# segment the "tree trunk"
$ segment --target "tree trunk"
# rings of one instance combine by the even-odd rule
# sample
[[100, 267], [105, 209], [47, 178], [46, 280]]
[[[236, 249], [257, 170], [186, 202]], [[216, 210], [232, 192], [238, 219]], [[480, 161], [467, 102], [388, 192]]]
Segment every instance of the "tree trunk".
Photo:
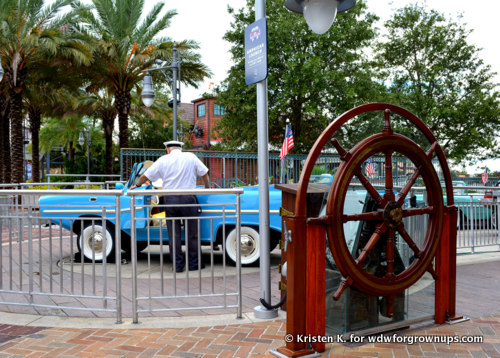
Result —
[[10, 131], [9, 110], [10, 106], [8, 97], [1, 95], [0, 98], [0, 163], [3, 165], [0, 165], [0, 183], [11, 183], [11, 173], [10, 169], [11, 165], [10, 148]]
[[105, 174], [113, 174], [113, 157], [112, 140], [112, 136], [114, 128], [114, 119], [116, 114], [114, 111], [109, 113], [105, 113], [102, 118], [104, 130], [105, 144], [105, 166], [104, 170]]
[[115, 94], [115, 108], [118, 114], [119, 120], [119, 140], [120, 148], [129, 148], [128, 127], [128, 116], [130, 111], [131, 105], [131, 98], [130, 91], [117, 90]]
[[22, 183], [24, 180], [24, 138], [23, 133], [22, 92], [25, 86], [25, 80], [27, 72], [26, 67], [16, 69], [16, 78], [13, 78], [12, 69], [7, 68], [5, 73], [9, 86], [9, 91], [8, 89], [10, 107], [9, 111], [11, 142], [11, 182], [16, 183]]
[[41, 123], [41, 113], [40, 109], [36, 108], [32, 108], [29, 115], [30, 117], [30, 123], [32, 138], [32, 180], [36, 183], [40, 182], [40, 172], [39, 149], [39, 134]]
[[69, 150], [68, 159], [71, 161], [73, 161], [75, 157], [75, 147], [73, 142], [72, 140], [69, 144]]
[[23, 160], [24, 156], [23, 149], [24, 145], [23, 128], [22, 103], [22, 94], [9, 88], [9, 91], [11, 106], [9, 115], [11, 124], [11, 148], [12, 152], [11, 157], [11, 181], [14, 183], [22, 183], [24, 180]]

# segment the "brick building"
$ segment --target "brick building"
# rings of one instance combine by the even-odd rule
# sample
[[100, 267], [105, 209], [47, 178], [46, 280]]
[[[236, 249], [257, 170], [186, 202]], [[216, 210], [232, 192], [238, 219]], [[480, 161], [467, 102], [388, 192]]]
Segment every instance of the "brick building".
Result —
[[217, 122], [225, 113], [225, 108], [216, 103], [216, 98], [199, 98], [192, 101], [193, 105], [194, 115], [193, 128], [189, 138], [192, 142], [192, 149], [197, 150], [209, 150], [211, 146], [217, 144], [221, 140], [214, 129]]
[[[193, 142], [190, 149], [195, 150], [210, 150], [211, 147], [221, 141], [214, 128], [218, 121], [225, 113], [225, 108], [217, 104], [216, 98], [199, 98], [192, 101], [194, 114], [193, 127], [190, 134], [189, 140]], [[223, 158], [215, 157], [208, 157], [204, 159], [205, 163], [209, 169], [211, 178], [229, 178], [233, 176], [233, 162], [223, 163]]]

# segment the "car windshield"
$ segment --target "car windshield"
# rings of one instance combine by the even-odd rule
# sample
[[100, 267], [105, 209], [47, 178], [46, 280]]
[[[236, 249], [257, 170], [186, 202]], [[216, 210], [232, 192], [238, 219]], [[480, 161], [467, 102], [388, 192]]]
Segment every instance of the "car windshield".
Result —
[[131, 175], [128, 180], [126, 186], [127, 188], [131, 187], [136, 179], [136, 175], [138, 166], [143, 163], [134, 163], [134, 164], [131, 171]]
[[127, 181], [127, 186], [128, 188], [132, 186], [132, 185], [136, 185], [137, 181], [139, 180], [140, 176], [144, 174], [145, 172], [153, 163], [152, 161], [144, 161], [146, 162], [136, 163], [134, 164], [132, 169], [130, 178], [128, 182]]

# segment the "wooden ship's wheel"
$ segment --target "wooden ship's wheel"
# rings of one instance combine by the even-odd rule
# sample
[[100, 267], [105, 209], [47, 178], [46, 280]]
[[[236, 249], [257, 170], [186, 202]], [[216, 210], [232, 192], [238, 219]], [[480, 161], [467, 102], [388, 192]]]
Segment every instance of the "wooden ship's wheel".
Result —
[[[336, 266], [342, 277], [333, 298], [338, 300], [347, 287], [351, 286], [368, 295], [380, 298], [381, 313], [386, 316], [397, 316], [394, 309], [396, 296], [413, 285], [428, 271], [435, 280], [434, 322], [439, 323], [458, 319], [455, 312], [456, 284], [456, 251], [457, 209], [453, 202], [453, 190], [451, 176], [443, 150], [432, 133], [418, 117], [401, 107], [383, 103], [372, 103], [353, 108], [332, 121], [318, 138], [310, 151], [302, 171], [299, 183], [282, 185], [283, 201], [289, 212], [283, 219], [288, 228], [283, 234], [283, 240], [288, 242], [288, 251], [282, 257], [287, 263], [286, 289], [287, 293], [287, 333], [293, 337], [300, 334], [325, 335], [325, 276], [327, 258], [325, 236]], [[344, 149], [338, 137], [339, 129], [349, 121], [364, 114], [371, 116], [380, 116], [384, 128], [348, 149]], [[315, 185], [309, 185], [311, 175], [321, 153], [330, 142], [342, 160], [336, 171], [330, 188], [317, 189]], [[416, 127], [419, 136], [429, 142], [422, 147], [402, 133], [396, 133], [393, 127], [394, 115]], [[277, 355], [292, 357], [310, 354], [311, 348], [303, 342], [287, 341], [285, 347], [278, 348]], [[318, 191], [327, 193], [326, 209], [323, 216], [314, 217], [311, 201]], [[380, 181], [376, 183], [365, 174], [367, 160], [373, 157], [381, 158], [379, 173]], [[407, 171], [404, 182], [396, 184], [393, 174], [398, 171], [402, 158], [411, 163], [412, 171]], [[425, 186], [427, 196], [416, 204], [410, 192], [417, 186]], [[352, 194], [363, 202], [363, 210], [351, 210]], [[321, 352], [326, 348], [323, 342], [312, 343], [312, 349]], [[411, 222], [413, 226], [418, 221], [418, 230], [411, 230], [406, 226]], [[358, 225], [357, 232], [346, 228]], [[439, 166], [441, 178], [436, 173]]]
[[[443, 172], [448, 172], [444, 154], [436, 139], [420, 119], [400, 107], [381, 103], [374, 103], [355, 108], [337, 119], [320, 136], [310, 153], [298, 187], [307, 187], [310, 170], [314, 165], [323, 147], [329, 142], [335, 147], [342, 161], [335, 174], [328, 196], [326, 207], [326, 215], [316, 220], [326, 226], [328, 244], [338, 269], [343, 277], [333, 298], [338, 299], [347, 287], [352, 286], [369, 295], [386, 297], [388, 303], [387, 314], [392, 316], [392, 303], [396, 295], [416, 283], [427, 270], [437, 280], [437, 275], [432, 263], [443, 232], [443, 222], [445, 206], [441, 184], [432, 160], [436, 157], [443, 168]], [[349, 150], [344, 149], [335, 137], [336, 130], [350, 119], [367, 112], [384, 112], [384, 125], [383, 130], [364, 139]], [[376, 204], [374, 209], [367, 212], [352, 214], [345, 214], [344, 207], [347, 192], [353, 182], [360, 183], [369, 196]], [[391, 113], [397, 113], [412, 122], [425, 136], [429, 141], [429, 147], [426, 151], [408, 137], [394, 132], [391, 123]], [[370, 222], [374, 229], [367, 240], [355, 253], [345, 239], [344, 224], [357, 221]], [[407, 159], [413, 163], [415, 169], [401, 189], [396, 193], [393, 177], [394, 167], [393, 156]], [[383, 181], [383, 189], [377, 188], [370, 182], [364, 170], [367, 160], [374, 156], [384, 157], [383, 173], [379, 173]], [[426, 187], [428, 201], [424, 207], [408, 207], [409, 193], [417, 180]], [[405, 226], [404, 219], [413, 216], [425, 216], [424, 239], [415, 241]], [[404, 241], [411, 251], [411, 262], [401, 268], [401, 264], [395, 269], [396, 239]], [[371, 271], [367, 262], [372, 250], [383, 242], [383, 270]], [[453, 195], [450, 184], [445, 179], [448, 205], [453, 205]], [[296, 205], [296, 213], [300, 214], [301, 198], [299, 193]]]

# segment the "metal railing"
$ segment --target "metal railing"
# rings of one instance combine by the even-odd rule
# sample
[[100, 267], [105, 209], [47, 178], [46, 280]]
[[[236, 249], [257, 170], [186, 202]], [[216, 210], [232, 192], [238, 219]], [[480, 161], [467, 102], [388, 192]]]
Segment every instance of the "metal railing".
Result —
[[[2, 270], [0, 277], [0, 304], [12, 311], [31, 309], [28, 313], [41, 314], [56, 309], [62, 314], [73, 311], [86, 311], [86, 315], [107, 317], [111, 312], [116, 318], [116, 322], [121, 322], [124, 315], [132, 317], [137, 323], [140, 313], [170, 311], [216, 309], [236, 309], [239, 318], [242, 314], [241, 275], [240, 255], [237, 255], [238, 265], [227, 269], [224, 254], [222, 268], [214, 265], [214, 253], [217, 249], [216, 237], [212, 235], [210, 243], [203, 251], [203, 255], [209, 257], [206, 270], [175, 275], [169, 271], [170, 263], [163, 257], [166, 252], [166, 243], [152, 240], [154, 218], [150, 214], [156, 205], [134, 200], [139, 198], [148, 199], [151, 195], [196, 194], [223, 195], [224, 199], [218, 203], [215, 212], [206, 204], [205, 212], [212, 212], [196, 219], [199, 226], [209, 226], [217, 220], [222, 221], [222, 237], [227, 229], [225, 223], [232, 221], [231, 228], [240, 229], [240, 195], [243, 189], [203, 189], [186, 192], [134, 190], [127, 196], [120, 190], [11, 190], [0, 190], [0, 266]], [[148, 251], [142, 254], [138, 260], [136, 238], [147, 236]], [[113, 254], [100, 260], [99, 252], [107, 252], [108, 246], [106, 238], [108, 234], [113, 238]], [[52, 201], [43, 201], [42, 207], [33, 204], [33, 197], [52, 196]], [[167, 239], [166, 227], [160, 227], [160, 235]], [[132, 252], [121, 251], [123, 243], [128, 244]], [[132, 302], [130, 306], [123, 307], [123, 302]], [[86, 244], [89, 254], [85, 255], [84, 248]], [[122, 287], [133, 287], [123, 291]]]
[[[474, 186], [458, 186], [454, 187], [454, 205], [458, 208], [457, 219], [457, 253], [473, 253], [480, 249], [484, 251], [500, 251], [500, 229], [499, 224], [500, 202], [500, 197], [489, 198], [485, 198], [485, 191], [492, 190], [492, 187], [486, 186], [472, 185]], [[418, 188], [416, 187], [412, 189], [414, 194], [420, 194], [425, 197], [425, 188]], [[416, 225], [417, 231], [419, 225]], [[415, 232], [415, 235], [420, 235]]]
[[[142, 312], [151, 312], [178, 311], [194, 309], [220, 309], [237, 308], [237, 318], [242, 318], [241, 255], [236, 255], [235, 275], [229, 275], [225, 252], [225, 240], [217, 241], [216, 227], [218, 223], [222, 223], [220, 230], [221, 237], [226, 238], [226, 226], [230, 221], [235, 223], [236, 237], [240, 237], [240, 195], [244, 193], [242, 189], [197, 189], [195, 190], [134, 190], [129, 193], [130, 199], [131, 217], [135, 218], [131, 223], [132, 263], [132, 282], [133, 322], [138, 322], [138, 315]], [[188, 236], [186, 221], [195, 219], [198, 229], [198, 245], [203, 245], [209, 249], [204, 252], [208, 259], [203, 259], [200, 250], [198, 256], [198, 262], [207, 266], [202, 270], [190, 271], [188, 254], [189, 248], [189, 242], [185, 239], [185, 270], [181, 273], [176, 272], [174, 263], [168, 265], [164, 257], [167, 251], [162, 239], [167, 233], [164, 220], [170, 220], [174, 226], [176, 220], [183, 220], [185, 235]], [[204, 213], [199, 216], [193, 217], [188, 216], [172, 219], [157, 219], [157, 226], [151, 225], [151, 215], [137, 215], [138, 211], [158, 209], [163, 209], [173, 205], [149, 204], [139, 202], [135, 199], [146, 195], [168, 196], [173, 195], [208, 195], [226, 195], [215, 204], [195, 204]], [[155, 252], [147, 251], [147, 266], [143, 268], [141, 274], [146, 282], [148, 290], [141, 295], [138, 291], [137, 259], [136, 255], [138, 240], [146, 238], [147, 246], [155, 242], [153, 238], [159, 234], [161, 239], [156, 241], [158, 245]], [[218, 274], [223, 284], [216, 284], [215, 263], [214, 252], [216, 244], [221, 244], [222, 260], [217, 267]], [[159, 260], [159, 266], [151, 267], [151, 261], [155, 259]], [[240, 240], [236, 240], [236, 252], [240, 253]], [[177, 250], [173, 241], [173, 251]], [[159, 271], [159, 277], [153, 274]], [[199, 302], [193, 305], [188, 302]], [[230, 199], [226, 196], [231, 193]], [[187, 303], [182, 306], [181, 302]]]
[[[237, 152], [197, 151], [191, 151], [208, 167], [211, 180], [221, 187], [233, 187], [258, 184], [257, 180], [258, 176], [257, 153]], [[269, 180], [270, 184], [282, 183], [295, 183], [299, 181], [303, 166], [307, 158], [306, 154], [287, 154], [285, 161], [280, 161], [278, 153], [269, 153]], [[149, 160], [154, 161], [166, 153], [162, 149], [133, 149], [125, 148], [120, 150], [120, 166], [121, 180], [127, 179], [134, 163]], [[406, 158], [393, 156], [393, 179], [395, 185], [401, 185], [408, 179], [408, 174], [412, 174], [415, 169], [414, 164]], [[341, 161], [337, 154], [323, 153], [317, 160], [312, 174], [321, 174], [325, 173], [334, 174]], [[372, 157], [375, 170], [375, 179], [383, 184], [385, 172], [383, 168], [385, 159], [381, 157]], [[284, 177], [281, 181], [281, 169], [284, 165]], [[435, 167], [439, 175], [439, 166]], [[432, 161], [437, 163], [437, 159]], [[366, 163], [361, 166], [366, 167]]]
[[46, 174], [48, 184], [49, 183], [51, 182], [51, 178], [88, 178], [86, 177], [95, 178], [120, 178], [120, 174]]
[[[0, 280], [1, 305], [31, 307], [38, 313], [53, 309], [87, 311], [97, 316], [100, 312], [114, 312], [117, 322], [121, 322], [121, 270], [119, 253], [117, 253], [115, 268], [115, 281], [107, 274], [108, 266], [106, 260], [101, 263], [93, 261], [89, 268], [82, 255], [79, 261], [74, 259], [77, 244], [75, 232], [63, 229], [62, 220], [68, 220], [72, 228], [100, 225], [106, 221], [106, 216], [83, 219], [74, 215], [52, 219], [53, 226], [46, 220], [41, 218], [36, 208], [31, 205], [32, 200], [26, 198], [32, 196], [49, 195], [58, 196], [71, 194], [73, 196], [89, 195], [89, 191], [83, 190], [2, 190], [0, 205], [0, 265], [2, 269]], [[91, 194], [114, 197], [115, 205], [101, 208], [104, 213], [108, 210], [120, 211], [119, 191], [99, 191], [93, 190]], [[68, 210], [74, 205], [63, 200], [58, 207]], [[98, 272], [104, 273], [97, 280]], [[120, 236], [118, 229], [114, 235]], [[89, 302], [86, 306], [81, 303]]]

